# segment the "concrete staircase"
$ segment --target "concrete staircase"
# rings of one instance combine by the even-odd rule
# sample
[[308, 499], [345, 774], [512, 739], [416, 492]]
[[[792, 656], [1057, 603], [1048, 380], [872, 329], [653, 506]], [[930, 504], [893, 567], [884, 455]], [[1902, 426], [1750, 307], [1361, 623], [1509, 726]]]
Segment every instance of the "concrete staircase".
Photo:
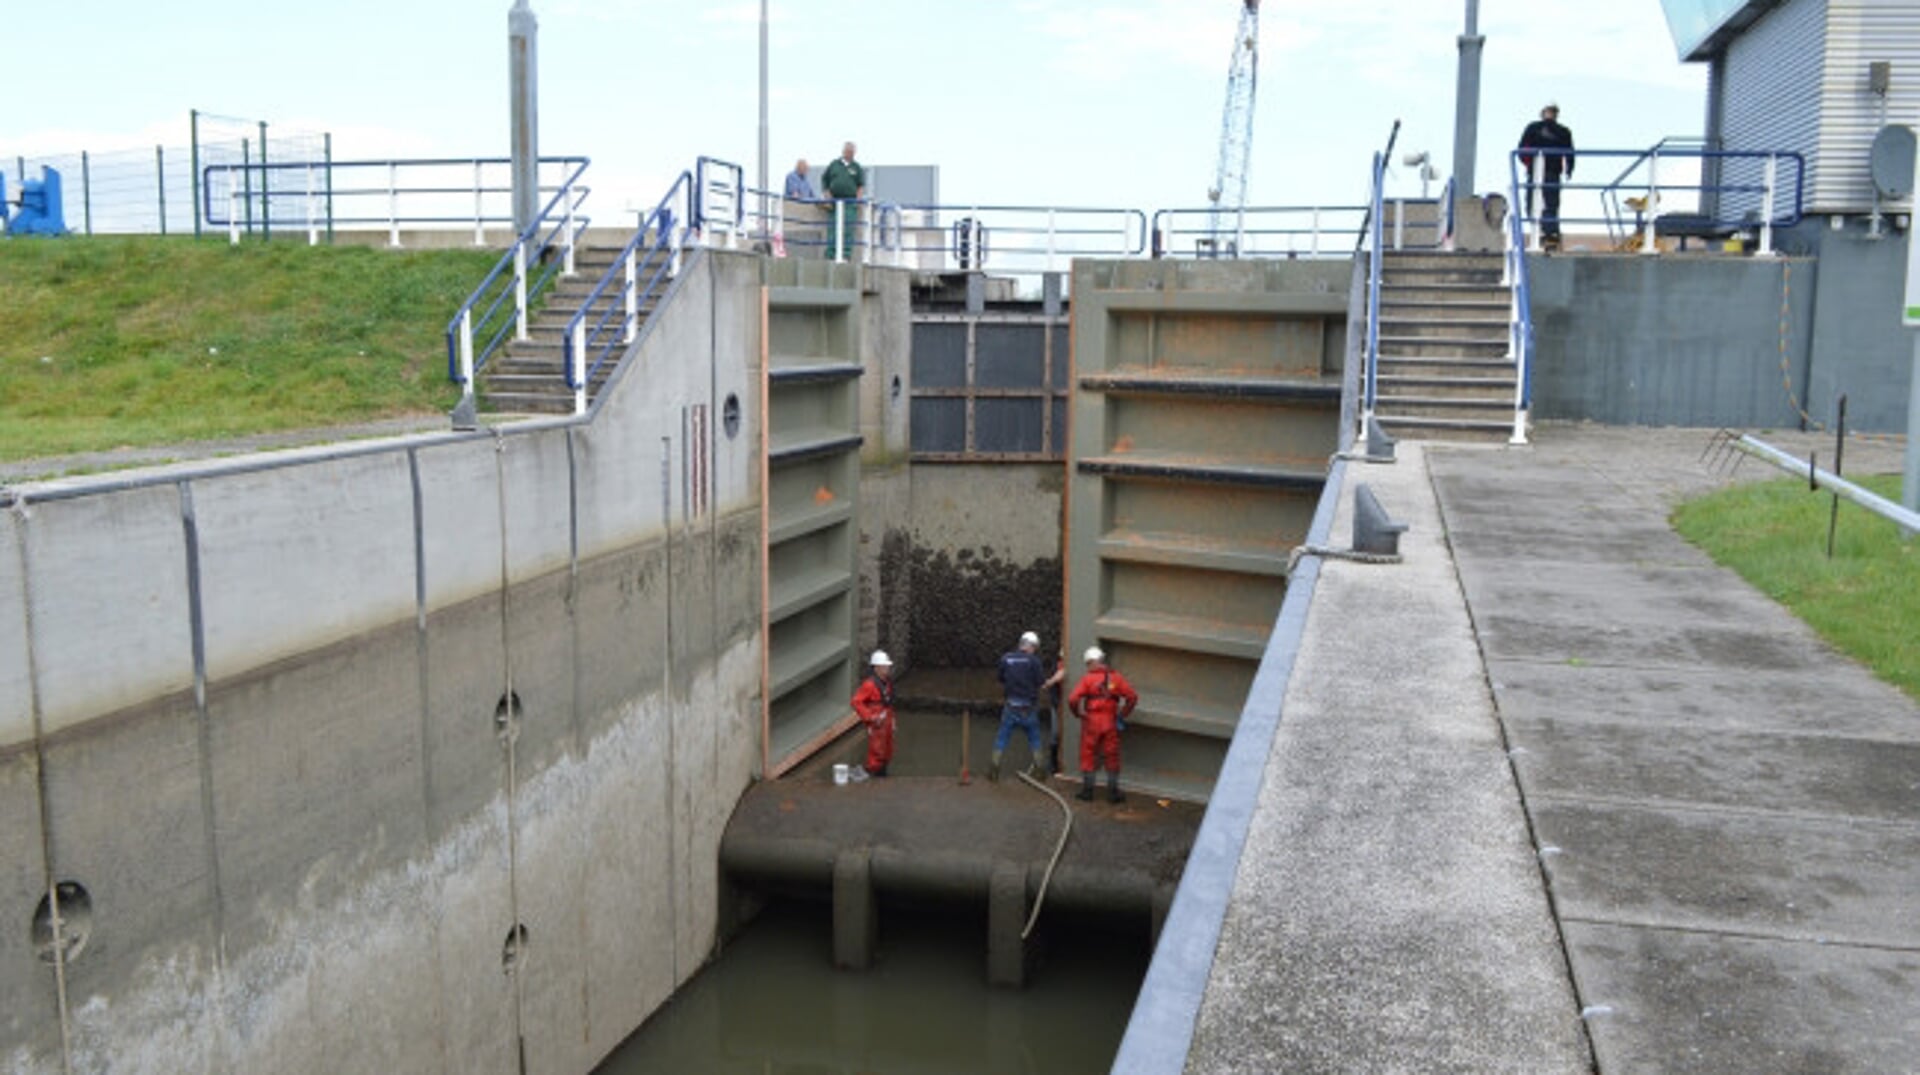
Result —
[[1376, 415], [1383, 428], [1396, 437], [1436, 440], [1507, 441], [1513, 432], [1517, 369], [1509, 353], [1510, 288], [1501, 283], [1503, 259], [1499, 253], [1387, 252], [1382, 268]]
[[[620, 247], [582, 246], [576, 249], [574, 276], [556, 276], [530, 320], [527, 340], [510, 339], [477, 375], [477, 390], [483, 411], [508, 414], [572, 414], [575, 396], [567, 384], [563, 340], [566, 325], [604, 274], [619, 259]], [[594, 302], [586, 321], [589, 335], [602, 314], [611, 310], [599, 343], [619, 339], [624, 312], [623, 275], [618, 275]], [[625, 345], [616, 343], [614, 356], [604, 363], [587, 387], [590, 402], [612, 372]], [[638, 265], [638, 285], [643, 288], [666, 253], [662, 252]], [[638, 307], [637, 320], [643, 325], [660, 297], [656, 295]], [[591, 343], [589, 353], [600, 349]]]

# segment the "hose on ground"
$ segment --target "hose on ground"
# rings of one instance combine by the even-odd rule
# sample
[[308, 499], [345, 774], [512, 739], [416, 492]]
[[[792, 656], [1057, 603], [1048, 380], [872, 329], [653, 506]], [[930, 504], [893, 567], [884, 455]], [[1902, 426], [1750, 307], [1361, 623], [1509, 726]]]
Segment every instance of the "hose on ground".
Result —
[[1024, 771], [1017, 774], [1022, 781], [1051, 797], [1062, 809], [1064, 821], [1063, 828], [1044, 873], [1033, 908], [1020, 936], [1023, 941], [1028, 938], [1036, 923], [1042, 909], [1053, 872], [1061, 856], [1072, 829], [1073, 816], [1071, 808], [1064, 798], [1043, 783], [1034, 779]]

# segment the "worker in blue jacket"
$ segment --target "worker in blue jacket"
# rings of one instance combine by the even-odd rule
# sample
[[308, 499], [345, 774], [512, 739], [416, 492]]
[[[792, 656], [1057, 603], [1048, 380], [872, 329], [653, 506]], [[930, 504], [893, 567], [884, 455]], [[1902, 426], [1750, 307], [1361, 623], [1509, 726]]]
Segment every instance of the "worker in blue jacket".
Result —
[[1046, 739], [1040, 730], [1037, 718], [1040, 698], [1048, 677], [1048, 670], [1037, 655], [1040, 639], [1034, 632], [1028, 631], [1021, 635], [1017, 649], [1002, 655], [998, 667], [998, 677], [1004, 691], [1004, 704], [1001, 722], [994, 743], [988, 775], [991, 782], [999, 779], [1004, 751], [1016, 726], [1025, 733], [1032, 756], [1030, 774], [1036, 778], [1045, 778], [1042, 759], [1046, 757]]

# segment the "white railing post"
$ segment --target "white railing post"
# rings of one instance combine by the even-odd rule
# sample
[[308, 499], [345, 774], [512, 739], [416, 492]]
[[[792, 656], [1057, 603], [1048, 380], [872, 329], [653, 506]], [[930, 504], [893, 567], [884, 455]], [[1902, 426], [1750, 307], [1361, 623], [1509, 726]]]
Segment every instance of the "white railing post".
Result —
[[474, 246], [481, 246], [485, 245], [484, 228], [482, 163], [476, 159], [473, 163], [474, 221]]
[[526, 252], [526, 244], [522, 241], [516, 241], [513, 250], [514, 288], [516, 316], [516, 338], [521, 341], [529, 340], [528, 325], [528, 294]]
[[305, 203], [308, 226], [309, 246], [317, 246], [319, 241], [319, 227], [313, 164], [309, 163], [306, 169], [306, 196]]
[[574, 193], [569, 185], [562, 189], [560, 196], [563, 204], [563, 260], [562, 275], [568, 277], [576, 276], [575, 261], [575, 239], [574, 210], [575, 204]]
[[1770, 153], [1765, 163], [1764, 178], [1764, 188], [1759, 248], [1757, 252], [1759, 256], [1769, 256], [1773, 255], [1773, 220], [1775, 205], [1778, 157]]
[[629, 344], [633, 342], [637, 332], [638, 297], [637, 292], [637, 253], [630, 248], [625, 259], [625, 321], [624, 342]]
[[1510, 205], [1503, 216], [1502, 225], [1504, 254], [1501, 287], [1513, 288], [1516, 284], [1515, 260], [1519, 252], [1515, 229], [1517, 222], [1514, 218], [1519, 209]]
[[1397, 252], [1402, 250], [1404, 245], [1405, 215], [1405, 204], [1403, 199], [1396, 198], [1393, 202], [1394, 211], [1393, 250]]
[[784, 194], [779, 198], [774, 200], [773, 219], [773, 224], [771, 236], [771, 244], [774, 255], [782, 258], [786, 257], [784, 227], [784, 210], [785, 198]]
[[1659, 194], [1658, 168], [1659, 164], [1659, 154], [1656, 148], [1649, 157], [1645, 217], [1645, 229], [1640, 253], [1650, 256], [1658, 254], [1657, 229]]
[[1312, 210], [1311, 221], [1310, 256], [1317, 258], [1320, 253], [1321, 223], [1321, 209], [1316, 207]]
[[397, 162], [388, 162], [388, 204], [389, 246], [397, 248], [401, 246], [398, 218]]
[[235, 182], [233, 170], [230, 166], [227, 170], [229, 194], [228, 202], [229, 232], [230, 245], [239, 245], [239, 189]]
[[584, 414], [586, 409], [587, 389], [584, 376], [585, 326], [584, 318], [579, 318], [573, 324], [571, 340], [572, 344], [570, 360], [571, 380], [574, 386], [575, 402], [575, 415]]
[[844, 263], [846, 259], [844, 218], [844, 208], [846, 203], [844, 199], [835, 199], [833, 214], [833, 232], [829, 239], [835, 254], [834, 263]]
[[1056, 210], [1050, 207], [1047, 211], [1047, 223], [1045, 261], [1046, 271], [1050, 273], [1054, 271], [1056, 250]]
[[461, 311], [459, 343], [459, 358], [463, 395], [470, 398], [474, 393], [474, 360], [472, 318], [471, 306]]
[[1544, 232], [1542, 218], [1544, 211], [1545, 193], [1543, 185], [1544, 155], [1536, 151], [1529, 165], [1529, 183], [1527, 191], [1527, 205], [1521, 222], [1523, 235], [1527, 234], [1525, 229], [1530, 217], [1533, 227], [1527, 243], [1527, 249], [1537, 253], [1544, 249]]
[[685, 240], [685, 226], [680, 224], [673, 224], [668, 227], [668, 241], [670, 249], [670, 255], [668, 269], [669, 278], [677, 278], [681, 271], [682, 263], [682, 250]]

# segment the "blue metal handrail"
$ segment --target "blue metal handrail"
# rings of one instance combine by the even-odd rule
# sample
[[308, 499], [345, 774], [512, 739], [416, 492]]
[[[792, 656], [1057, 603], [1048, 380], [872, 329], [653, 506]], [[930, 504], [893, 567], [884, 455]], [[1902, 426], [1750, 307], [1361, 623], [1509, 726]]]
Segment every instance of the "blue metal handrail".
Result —
[[[634, 233], [567, 322], [562, 335], [563, 365], [567, 385], [575, 394], [575, 413], [586, 412], [588, 388], [608, 359], [637, 336], [639, 309], [662, 292], [664, 283], [678, 276], [680, 251], [688, 220], [698, 220], [699, 188], [693, 172], [682, 171], [656, 206], [641, 218]], [[589, 313], [621, 276], [617, 300], [608, 305], [589, 325]], [[640, 274], [640, 265], [652, 265], [652, 272], [642, 281]], [[613, 328], [615, 312], [620, 314], [618, 331]]]
[[[462, 385], [465, 395], [473, 394], [473, 379], [504, 341], [508, 331], [515, 330], [525, 339], [529, 306], [560, 271], [571, 273], [575, 239], [589, 219], [575, 214], [582, 201], [576, 197], [578, 183], [590, 162], [582, 157], [560, 187], [449, 320], [446, 333], [450, 380]], [[536, 258], [551, 250], [558, 237], [564, 257], [550, 260], [538, 276], [528, 278], [529, 253]], [[494, 320], [510, 294], [514, 299], [511, 315]], [[501, 284], [477, 318], [473, 315], [497, 283]], [[486, 343], [476, 350], [475, 339], [485, 337]], [[511, 268], [511, 287], [505, 282]]]
[[1504, 276], [1512, 291], [1509, 347], [1516, 364], [1515, 430], [1512, 443], [1524, 443], [1527, 433], [1526, 425], [1530, 411], [1533, 346], [1533, 328], [1531, 317], [1530, 283], [1521, 195], [1519, 156], [1516, 152], [1510, 160], [1510, 202], [1508, 210]]
[[[1702, 230], [1732, 232], [1755, 228], [1762, 232], [1762, 253], [1771, 253], [1771, 230], [1797, 225], [1804, 217], [1806, 161], [1800, 152], [1779, 150], [1723, 150], [1681, 147], [1638, 150], [1583, 149], [1578, 151], [1553, 149], [1515, 150], [1510, 153], [1511, 167], [1522, 178], [1518, 189], [1523, 193], [1532, 188], [1530, 171], [1521, 158], [1530, 156], [1542, 169], [1546, 160], [1571, 157], [1587, 159], [1627, 159], [1630, 163], [1622, 176], [1605, 183], [1557, 182], [1563, 207], [1556, 220], [1561, 224], [1602, 224], [1615, 234], [1621, 217], [1618, 202], [1629, 178], [1646, 165], [1649, 203], [1641, 209], [1643, 227], [1653, 227], [1659, 213], [1660, 196], [1677, 193], [1758, 195], [1763, 208], [1729, 217], [1721, 212], [1686, 214], [1692, 227]], [[1717, 161], [1749, 161], [1762, 165], [1762, 180], [1757, 183], [1668, 182], [1659, 177], [1659, 162], [1672, 160]], [[1599, 217], [1569, 214], [1563, 205], [1568, 193], [1595, 192], [1603, 210]], [[1787, 178], [1777, 175], [1781, 163], [1791, 164], [1791, 197], [1785, 196]], [[1538, 222], [1532, 206], [1515, 203], [1525, 222]], [[1650, 253], [1654, 244], [1649, 240], [1646, 248]]]
[[1369, 210], [1368, 239], [1370, 244], [1368, 278], [1367, 335], [1365, 356], [1362, 428], [1370, 421], [1376, 408], [1379, 354], [1380, 295], [1384, 256], [1383, 243], [1383, 194], [1387, 157], [1377, 153], [1373, 160]]

